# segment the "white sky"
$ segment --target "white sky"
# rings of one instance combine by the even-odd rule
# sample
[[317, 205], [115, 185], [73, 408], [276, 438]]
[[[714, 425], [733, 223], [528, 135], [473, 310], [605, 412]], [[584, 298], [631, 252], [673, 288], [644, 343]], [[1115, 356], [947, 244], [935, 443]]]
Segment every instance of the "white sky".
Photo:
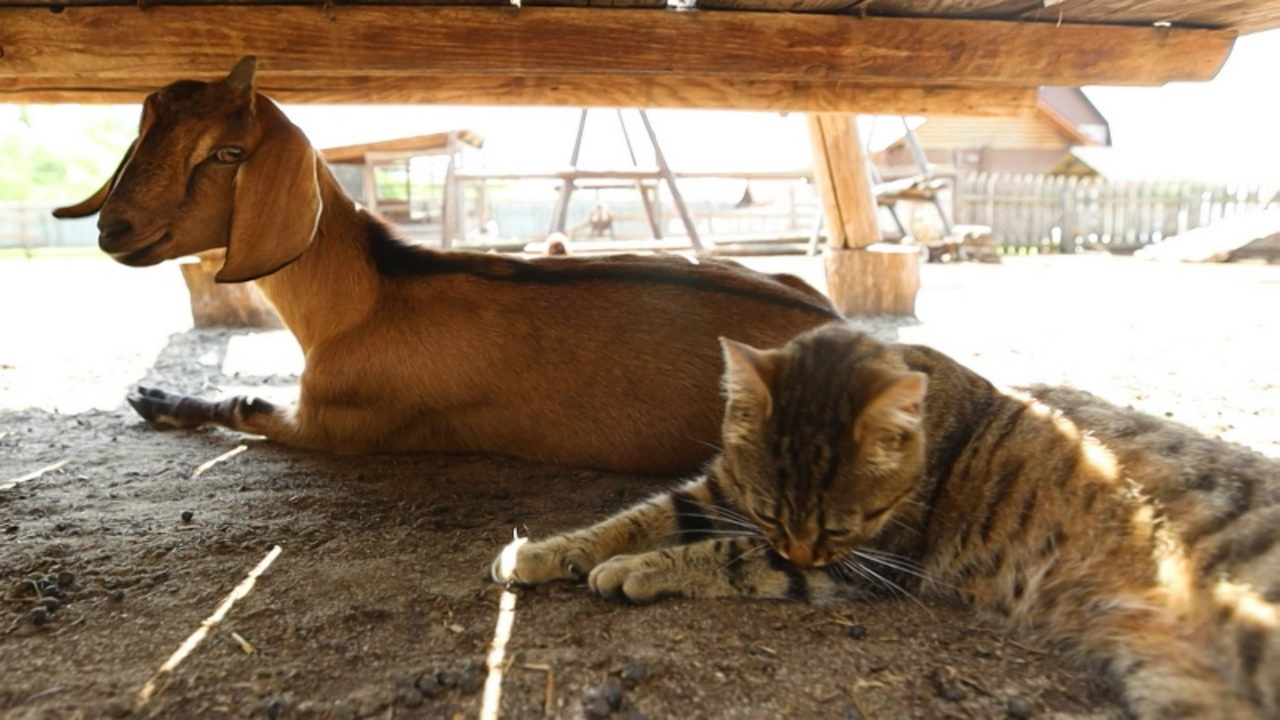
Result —
[[[348, 106], [288, 106], [287, 113], [321, 147], [463, 128], [476, 131], [486, 139], [484, 157], [490, 169], [550, 170], [568, 166], [581, 111], [576, 108], [502, 107], [437, 107], [394, 106], [378, 109], [376, 123], [368, 122], [368, 109]], [[749, 112], [652, 110], [648, 114], [669, 163], [677, 169], [745, 170], [752, 169], [800, 169], [810, 164], [807, 128], [803, 115]], [[616, 109], [594, 109], [589, 112], [579, 165], [601, 169], [630, 166], [630, 160]], [[641, 165], [652, 165], [651, 145], [635, 110], [623, 110], [627, 132]]]
[[[1169, 163], [1170, 159], [1212, 169], [1215, 175], [1234, 174], [1242, 180], [1280, 180], [1280, 34], [1279, 30], [1241, 38], [1218, 77], [1207, 83], [1177, 83], [1157, 88], [1087, 87], [1086, 92], [1110, 123], [1115, 148]], [[485, 163], [491, 169], [551, 170], [567, 166], [580, 110], [571, 108], [515, 108], [392, 106], [287, 106], [286, 111], [319, 148], [459, 128], [474, 129], [486, 138]], [[798, 169], [810, 164], [810, 148], [804, 117], [798, 114], [653, 110], [650, 114], [669, 162], [678, 170]], [[601, 168], [630, 164], [614, 110], [591, 111], [581, 163]], [[50, 107], [32, 115], [38, 126], [29, 128], [17, 124], [17, 107], [0, 105], [0, 132], [26, 132], [33, 140], [56, 139], [77, 130], [87, 109], [75, 106]], [[648, 164], [648, 141], [634, 113], [628, 113], [630, 135], [643, 164]], [[137, 107], [117, 106], [102, 111], [121, 114], [136, 123]]]
[[1175, 83], [1156, 88], [1089, 87], [1084, 91], [1108, 120], [1113, 134], [1113, 146], [1127, 154], [1150, 157], [1153, 163], [1168, 163], [1170, 156], [1182, 155], [1186, 162], [1221, 176], [1234, 175], [1244, 179], [1280, 182], [1280, 29], [1239, 38], [1218, 76], [1208, 83]]

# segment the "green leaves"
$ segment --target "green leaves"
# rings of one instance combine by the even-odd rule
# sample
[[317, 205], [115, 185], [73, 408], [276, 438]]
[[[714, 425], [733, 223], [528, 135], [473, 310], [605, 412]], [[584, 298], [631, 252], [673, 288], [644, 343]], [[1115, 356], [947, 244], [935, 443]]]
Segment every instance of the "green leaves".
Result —
[[38, 106], [0, 105], [0, 201], [64, 202], [69, 198], [92, 193], [111, 173], [136, 132], [135, 121], [138, 111], [136, 107], [120, 106]]

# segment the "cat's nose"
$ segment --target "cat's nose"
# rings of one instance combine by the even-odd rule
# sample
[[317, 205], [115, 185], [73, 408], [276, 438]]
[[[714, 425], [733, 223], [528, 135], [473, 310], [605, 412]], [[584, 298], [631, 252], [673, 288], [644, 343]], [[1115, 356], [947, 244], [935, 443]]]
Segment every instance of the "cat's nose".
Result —
[[803, 566], [812, 566], [815, 560], [812, 548], [805, 544], [793, 542], [787, 545], [781, 553], [788, 561], [796, 565]]

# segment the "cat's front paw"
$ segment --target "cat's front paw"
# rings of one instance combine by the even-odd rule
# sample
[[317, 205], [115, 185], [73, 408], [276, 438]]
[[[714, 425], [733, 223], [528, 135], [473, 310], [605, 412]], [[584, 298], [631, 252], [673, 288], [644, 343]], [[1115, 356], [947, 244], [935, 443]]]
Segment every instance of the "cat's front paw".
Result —
[[545, 541], [532, 543], [517, 541], [507, 546], [491, 565], [490, 577], [496, 583], [530, 586], [565, 580], [582, 582], [595, 564], [585, 551], [557, 538]]
[[663, 598], [682, 595], [680, 589], [669, 582], [670, 573], [665, 572], [653, 562], [654, 552], [640, 555], [619, 555], [608, 559], [591, 571], [588, 582], [593, 591], [603, 596], [626, 600], [636, 603], [651, 603]]

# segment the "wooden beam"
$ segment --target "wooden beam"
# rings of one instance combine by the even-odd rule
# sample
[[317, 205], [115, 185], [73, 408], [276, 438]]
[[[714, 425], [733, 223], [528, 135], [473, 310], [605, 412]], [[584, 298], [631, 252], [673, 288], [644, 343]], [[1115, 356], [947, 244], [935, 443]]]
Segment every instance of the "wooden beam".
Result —
[[[650, 78], [610, 76], [592, 78], [535, 76], [325, 77], [284, 74], [264, 67], [257, 75], [258, 90], [282, 103], [446, 104], [451, 105], [543, 105], [613, 107], [692, 108], [894, 114], [903, 115], [1030, 116], [1037, 105], [1037, 89], [1020, 87], [893, 87], [805, 81], [743, 80], [699, 76]], [[178, 79], [214, 79], [225, 75], [225, 71], [194, 76], [178, 71], [124, 80], [91, 78], [0, 77], [0, 103], [138, 103], [150, 92]]]
[[736, 79], [926, 86], [1153, 85], [1178, 80], [1207, 80], [1216, 75], [1236, 36], [1230, 31], [1037, 23], [742, 12], [695, 12], [587, 7], [446, 7], [325, 4], [317, 7], [280, 5], [111, 7], [68, 7], [56, 13], [46, 9], [0, 8], [0, 77], [25, 79], [66, 77], [121, 82], [154, 75], [157, 68], [174, 68], [189, 76], [224, 74], [243, 54], [258, 55], [263, 69], [293, 75], [341, 77], [486, 75], [602, 78], [617, 75], [648, 78], [696, 75]]
[[1239, 0], [1199, 0], [1193, 3], [1182, 0], [1063, 0], [1051, 3], [1022, 0], [984, 0], [980, 2], [958, 2], [954, 0], [877, 0], [868, 7], [869, 12], [883, 15], [1000, 19], [1017, 19], [1059, 23], [1104, 23], [1148, 26], [1161, 22], [1180, 27], [1225, 28], [1242, 34], [1280, 28], [1280, 5], [1270, 0], [1243, 2]]
[[915, 300], [919, 287], [919, 247], [882, 244], [877, 219], [877, 207], [867, 161], [853, 115], [815, 114], [808, 117], [814, 156], [814, 174], [823, 202], [828, 238], [824, 256], [828, 294], [836, 307], [845, 315], [914, 315]]

